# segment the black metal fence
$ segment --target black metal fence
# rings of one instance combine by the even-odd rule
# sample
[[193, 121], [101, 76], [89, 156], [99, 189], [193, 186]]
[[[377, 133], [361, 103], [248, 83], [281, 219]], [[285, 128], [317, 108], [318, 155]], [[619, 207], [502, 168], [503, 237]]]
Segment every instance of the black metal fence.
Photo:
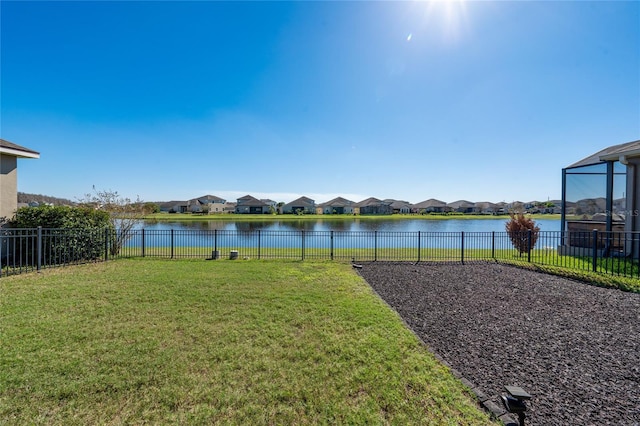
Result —
[[550, 265], [629, 277], [640, 277], [638, 248], [640, 244], [640, 233], [610, 232], [567, 232], [543, 231], [535, 235], [530, 232], [518, 234], [503, 232], [455, 232], [303, 231], [155, 230], [136, 229], [129, 232], [122, 247], [116, 247], [116, 231], [104, 229], [55, 229], [36, 228], [32, 229], [0, 229], [0, 276], [20, 273], [73, 264], [110, 260], [115, 258], [132, 257], [230, 259], [312, 259], [321, 260], [426, 262], [435, 261], [467, 262], [492, 260]]

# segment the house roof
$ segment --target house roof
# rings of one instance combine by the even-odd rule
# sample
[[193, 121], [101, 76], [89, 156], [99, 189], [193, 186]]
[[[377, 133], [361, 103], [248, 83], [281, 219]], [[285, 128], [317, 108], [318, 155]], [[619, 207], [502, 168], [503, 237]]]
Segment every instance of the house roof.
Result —
[[337, 197], [318, 206], [322, 207], [342, 207], [351, 206], [355, 203], [352, 201], [348, 200], [341, 197]]
[[200, 197], [199, 197], [189, 200], [189, 202], [198, 202], [201, 204], [206, 204], [207, 200], [209, 202], [224, 203], [226, 200], [216, 196], [210, 195], [205, 195]]
[[285, 205], [285, 206], [304, 205], [315, 205], [315, 201], [305, 196], [303, 196], [286, 204]]
[[262, 201], [257, 199], [251, 195], [247, 195], [245, 196], [237, 199], [237, 206], [246, 206], [263, 207], [268, 206], [267, 204]]
[[21, 158], [33, 158], [37, 159], [41, 155], [37, 152], [32, 150], [0, 138], [0, 153], [6, 154], [14, 156]]
[[173, 207], [179, 205], [187, 206], [187, 201], [169, 201], [167, 202], [163, 202], [158, 205], [162, 208], [169, 207]]
[[599, 164], [605, 161], [613, 161], [618, 160], [621, 156], [634, 157], [640, 157], [640, 140], [633, 141], [608, 147], [589, 156], [567, 167], [568, 168], [572, 168], [585, 166]]
[[435, 199], [430, 199], [423, 201], [413, 205], [414, 208], [420, 208], [439, 207], [445, 207], [446, 203], [442, 201]]
[[390, 203], [390, 206], [394, 209], [411, 208], [412, 204], [406, 201], [400, 200], [387, 199], [383, 201]]
[[455, 208], [466, 207], [466, 208], [475, 206], [475, 203], [470, 202], [466, 200], [460, 200], [447, 204], [450, 207]]
[[357, 207], [363, 207], [377, 205], [389, 205], [392, 203], [385, 201], [383, 201], [373, 197], [370, 197], [355, 204], [354, 206]]
[[498, 207], [498, 205], [494, 203], [486, 201], [481, 201], [483, 202], [477, 202], [475, 203], [475, 207], [482, 208], [494, 208]]

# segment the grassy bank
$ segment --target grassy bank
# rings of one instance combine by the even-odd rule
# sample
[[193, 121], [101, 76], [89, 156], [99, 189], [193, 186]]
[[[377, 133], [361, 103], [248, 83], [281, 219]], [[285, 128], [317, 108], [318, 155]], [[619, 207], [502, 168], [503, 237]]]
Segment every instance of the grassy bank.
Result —
[[[466, 249], [463, 257], [459, 248], [423, 248], [419, 251], [415, 248], [394, 247], [373, 249], [359, 248], [336, 248], [332, 250], [323, 248], [305, 248], [304, 253], [304, 260], [315, 261], [324, 261], [349, 262], [353, 260], [358, 262], [379, 261], [422, 262], [440, 262], [447, 261], [456, 262], [491, 261], [511, 264], [569, 278], [604, 287], [617, 288], [625, 291], [640, 292], [640, 281], [636, 278], [639, 273], [637, 261], [620, 258], [601, 258], [598, 263], [597, 272], [593, 272], [592, 258], [588, 257], [560, 256], [555, 249], [535, 249], [530, 256], [526, 254], [521, 255], [514, 249]], [[279, 259], [302, 260], [303, 252], [300, 248], [287, 248], [225, 247], [219, 246], [220, 261], [228, 259], [231, 250], [237, 250], [240, 259], [277, 261]], [[211, 249], [203, 247], [179, 247], [174, 250], [175, 258], [198, 257], [202, 259], [211, 258]], [[152, 247], [145, 250], [145, 256], [169, 259], [171, 252], [169, 247]], [[139, 248], [123, 249], [122, 256], [142, 256]]]
[[[208, 215], [184, 213], [158, 213], [145, 216], [145, 220], [170, 221], [206, 221], [210, 220], [223, 221], [253, 221], [315, 221], [319, 220], [336, 221], [342, 221], [365, 220], [369, 221], [384, 220], [449, 220], [453, 219], [462, 220], [510, 220], [508, 215], [455, 214], [404, 214], [382, 215], [317, 215], [313, 214], [303, 215], [285, 214], [281, 215], [267, 214], [260, 215], [250, 214], [216, 214]], [[541, 219], [560, 220], [560, 214], [537, 214], [528, 216], [534, 219]]]
[[426, 351], [393, 311], [378, 299], [348, 265], [328, 262], [260, 261], [243, 262], [131, 259], [4, 278], [0, 282], [0, 326], [2, 333], [0, 356], [0, 418], [8, 424], [196, 423], [201, 424], [485, 424], [490, 422], [463, 386]]

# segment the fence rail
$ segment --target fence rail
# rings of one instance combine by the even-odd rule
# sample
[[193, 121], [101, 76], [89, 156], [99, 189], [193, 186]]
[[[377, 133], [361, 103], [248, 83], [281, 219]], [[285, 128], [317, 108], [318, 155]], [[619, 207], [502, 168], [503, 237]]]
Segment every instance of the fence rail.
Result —
[[[517, 233], [497, 232], [434, 232], [340, 231], [272, 231], [186, 230], [132, 230], [122, 239], [116, 237], [124, 231], [104, 229], [62, 229], [35, 228], [31, 229], [0, 229], [0, 277], [8, 275], [67, 265], [127, 257], [194, 258], [223, 259], [233, 257], [259, 259], [300, 259], [427, 262], [432, 261], [470, 262], [475, 261], [498, 260], [558, 266], [629, 277], [640, 277], [638, 248], [640, 244], [640, 233], [591, 231], [579, 232], [541, 231], [536, 235], [530, 232]], [[117, 241], [125, 240], [123, 247], [117, 246]]]

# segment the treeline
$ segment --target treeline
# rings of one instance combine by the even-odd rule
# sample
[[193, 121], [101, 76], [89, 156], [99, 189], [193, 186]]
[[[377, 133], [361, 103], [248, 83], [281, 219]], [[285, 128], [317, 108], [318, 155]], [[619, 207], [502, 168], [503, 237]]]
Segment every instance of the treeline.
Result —
[[55, 206], [72, 206], [77, 204], [72, 201], [67, 199], [44, 195], [38, 194], [33, 194], [18, 192], [18, 203], [29, 203], [36, 202], [41, 204], [46, 203], [51, 204]]

